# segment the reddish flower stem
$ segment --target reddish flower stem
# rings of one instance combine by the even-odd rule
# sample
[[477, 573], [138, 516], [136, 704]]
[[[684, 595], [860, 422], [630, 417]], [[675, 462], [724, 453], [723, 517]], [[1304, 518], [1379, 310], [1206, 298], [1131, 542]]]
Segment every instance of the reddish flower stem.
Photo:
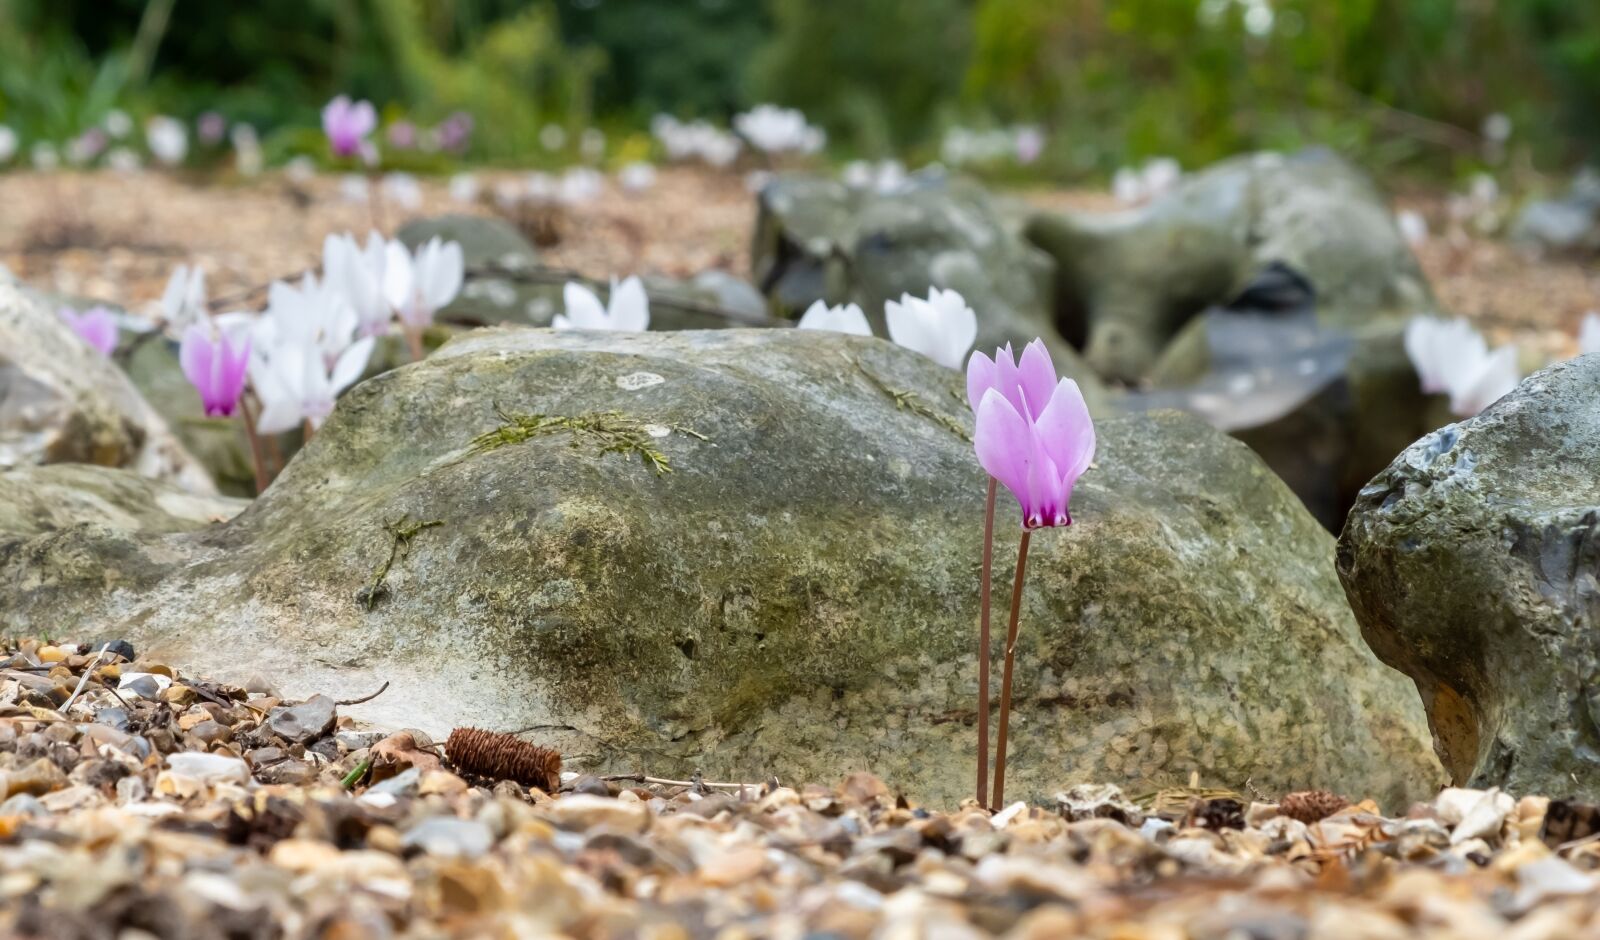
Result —
[[260, 495], [267, 487], [270, 481], [268, 477], [261, 448], [261, 444], [255, 428], [255, 420], [246, 397], [240, 396], [239, 408], [251, 453], [253, 466], [256, 494]]
[[412, 361], [419, 362], [425, 358], [425, 350], [423, 336], [421, 331], [408, 326], [402, 329], [410, 353]]
[[978, 735], [976, 798], [980, 807], [988, 804], [988, 744], [991, 642], [990, 620], [994, 517], [997, 493], [997, 480], [991, 476], [988, 483], [982, 555], [980, 632], [978, 656], [978, 702], [977, 713]]
[[1021, 536], [1013, 590], [1012, 602], [1004, 660], [993, 793], [994, 797], [993, 808], [997, 810], [1003, 806], [1008, 728], [1012, 695], [1012, 686], [1014, 655], [1017, 640], [1025, 567], [1031, 532], [1024, 529]]

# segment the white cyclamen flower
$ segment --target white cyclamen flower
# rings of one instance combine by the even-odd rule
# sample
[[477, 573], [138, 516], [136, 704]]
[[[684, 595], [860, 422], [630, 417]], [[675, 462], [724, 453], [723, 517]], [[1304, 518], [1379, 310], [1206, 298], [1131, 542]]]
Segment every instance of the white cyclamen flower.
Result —
[[976, 338], [977, 330], [976, 314], [957, 291], [932, 288], [926, 300], [903, 294], [899, 302], [889, 301], [884, 305], [889, 336], [895, 343], [918, 352], [949, 368], [961, 367]]
[[391, 242], [387, 248], [383, 275], [385, 296], [405, 327], [419, 331], [432, 322], [435, 314], [454, 300], [461, 290], [464, 278], [464, 256], [460, 244], [434, 237], [410, 255], [400, 242]]
[[179, 336], [192, 323], [206, 315], [207, 301], [204, 271], [197, 266], [192, 269], [186, 265], [179, 265], [170, 276], [161, 299], [162, 314], [170, 332]]
[[1579, 330], [1579, 337], [1578, 341], [1580, 354], [1600, 353], [1600, 311], [1588, 313], [1583, 320]]
[[314, 275], [307, 273], [298, 286], [276, 281], [270, 285], [267, 310], [257, 323], [253, 343], [261, 349], [274, 349], [289, 346], [300, 346], [316, 350], [323, 366], [331, 368], [353, 342], [357, 325], [357, 315], [343, 292], [333, 285], [318, 282]]
[[1515, 346], [1507, 345], [1490, 352], [1483, 337], [1463, 319], [1447, 321], [1419, 316], [1407, 324], [1405, 346], [1425, 393], [1448, 395], [1452, 413], [1470, 418], [1514, 388], [1520, 379]]
[[102, 123], [103, 127], [112, 138], [121, 140], [129, 135], [133, 128], [133, 123], [131, 118], [126, 112], [119, 109], [111, 109], [105, 116]]
[[403, 209], [414, 211], [422, 206], [423, 198], [422, 190], [415, 177], [408, 173], [392, 172], [385, 176], [382, 183], [385, 196]]
[[325, 239], [323, 256], [324, 282], [327, 288], [341, 292], [355, 314], [358, 334], [362, 336], [386, 335], [393, 317], [393, 310], [386, 296], [384, 274], [386, 266], [387, 244], [379, 233], [371, 232], [364, 250], [350, 234], [330, 235]]
[[270, 347], [254, 346], [250, 366], [251, 383], [262, 403], [262, 412], [257, 423], [259, 433], [274, 434], [289, 430], [304, 420], [317, 429], [331, 413], [338, 394], [357, 380], [365, 368], [375, 342], [374, 337], [366, 337], [347, 347], [330, 366], [316, 347], [291, 337], [282, 337]]
[[477, 201], [480, 188], [477, 178], [469, 173], [459, 173], [451, 177], [448, 185], [450, 197], [455, 201], [469, 204]]
[[863, 336], [872, 336], [872, 330], [861, 308], [854, 303], [830, 307], [825, 301], [817, 300], [804, 312], [797, 325], [798, 329], [832, 331]]
[[559, 330], [576, 329], [618, 331], [643, 331], [648, 329], [649, 319], [648, 297], [642, 283], [635, 275], [611, 287], [608, 306], [603, 305], [596, 294], [586, 286], [573, 282], [566, 283], [564, 290], [565, 313], [554, 316], [552, 326]]
[[0, 163], [9, 162], [17, 153], [19, 146], [19, 138], [15, 131], [4, 125], [0, 125]]
[[815, 153], [826, 143], [826, 136], [821, 130], [808, 124], [803, 113], [795, 109], [782, 108], [769, 104], [763, 104], [734, 117], [734, 127], [743, 138], [756, 148], [769, 153], [792, 151]]
[[155, 116], [146, 123], [146, 143], [153, 156], [162, 163], [171, 166], [182, 163], [187, 156], [188, 148], [188, 132], [183, 122], [168, 116]]

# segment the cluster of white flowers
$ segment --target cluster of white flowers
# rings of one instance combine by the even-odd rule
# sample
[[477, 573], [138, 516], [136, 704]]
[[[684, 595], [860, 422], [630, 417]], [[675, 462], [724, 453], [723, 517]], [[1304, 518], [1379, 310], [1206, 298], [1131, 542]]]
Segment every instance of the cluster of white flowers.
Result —
[[460, 291], [465, 273], [461, 245], [435, 238], [413, 251], [374, 232], [362, 247], [351, 234], [331, 235], [324, 241], [322, 277], [307, 272], [298, 283], [276, 282], [270, 285], [266, 309], [262, 313], [236, 312], [208, 318], [204, 271], [178, 266], [161, 299], [162, 317], [169, 333], [181, 337], [194, 324], [208, 324], [214, 332], [249, 340], [248, 380], [262, 406], [256, 430], [276, 434], [306, 422], [317, 428], [332, 411], [335, 397], [358, 379], [366, 367], [377, 338], [390, 332], [396, 322], [408, 336], [417, 336]]
[[811, 125], [800, 110], [768, 104], [762, 104], [735, 116], [733, 123], [735, 131], [755, 149], [769, 154], [788, 153], [815, 154], [826, 145], [826, 134], [821, 128]]
[[976, 129], [957, 126], [947, 129], [941, 142], [941, 160], [953, 166], [996, 164], [1006, 162], [1029, 164], [1038, 159], [1046, 145], [1043, 130], [1033, 124], [1010, 127]]
[[897, 160], [886, 160], [874, 163], [869, 161], [858, 160], [847, 163], [841, 171], [841, 179], [849, 188], [882, 194], [892, 194], [904, 189], [908, 176], [905, 166]]
[[660, 142], [669, 160], [677, 162], [698, 159], [713, 167], [724, 168], [730, 165], [737, 159], [742, 148], [742, 142], [737, 135], [701, 120], [685, 123], [670, 115], [660, 114], [651, 121], [651, 133]]
[[[931, 288], [925, 300], [904, 293], [899, 301], [885, 302], [885, 319], [890, 339], [897, 344], [916, 351], [949, 368], [960, 368], [976, 339], [977, 331], [976, 314], [957, 291]], [[806, 310], [797, 324], [799, 329], [832, 331], [864, 336], [874, 335], [861, 308], [854, 304], [831, 307], [819, 299]]]
[[1177, 160], [1169, 157], [1158, 157], [1147, 160], [1141, 167], [1121, 167], [1113, 175], [1112, 185], [1113, 195], [1122, 203], [1132, 205], [1144, 203], [1155, 199], [1171, 191], [1182, 180], [1182, 169]]

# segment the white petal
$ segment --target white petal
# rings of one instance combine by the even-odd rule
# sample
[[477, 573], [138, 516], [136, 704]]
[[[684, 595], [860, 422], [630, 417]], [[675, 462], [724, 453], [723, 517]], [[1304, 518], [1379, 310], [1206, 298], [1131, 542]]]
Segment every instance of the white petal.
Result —
[[643, 331], [648, 329], [649, 317], [648, 297], [641, 281], [635, 276], [630, 276], [612, 290], [610, 297], [609, 310], [612, 330]]
[[408, 306], [414, 287], [413, 258], [399, 241], [387, 243], [384, 259], [384, 286], [383, 291], [386, 301], [397, 311], [402, 310]]
[[587, 287], [576, 282], [569, 282], [564, 286], [563, 295], [567, 325], [561, 328], [586, 329], [610, 329], [610, 322], [606, 309], [594, 292]]

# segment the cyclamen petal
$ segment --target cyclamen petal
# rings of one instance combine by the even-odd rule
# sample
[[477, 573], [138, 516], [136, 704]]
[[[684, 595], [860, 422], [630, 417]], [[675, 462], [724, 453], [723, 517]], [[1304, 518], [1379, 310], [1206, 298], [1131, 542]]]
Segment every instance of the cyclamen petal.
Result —
[[1028, 463], [1032, 448], [1031, 431], [1027, 422], [997, 390], [991, 389], [985, 393], [979, 407], [974, 434], [974, 448], [981, 466], [1022, 501], [1027, 490]]
[[853, 335], [872, 336], [871, 328], [863, 312], [858, 305], [852, 304], [830, 307], [824, 300], [817, 300], [806, 310], [797, 323], [799, 329], [841, 332]]
[[933, 288], [926, 300], [903, 294], [899, 301], [888, 301], [885, 305], [885, 317], [890, 337], [895, 343], [918, 352], [950, 368], [959, 368], [977, 335], [976, 316], [958, 292]]
[[[985, 393], [996, 387], [997, 364], [981, 351], [975, 351], [969, 359], [967, 369], [967, 394], [970, 407], [976, 416]], [[1009, 345], [1004, 349], [1009, 352]], [[997, 357], [1001, 352], [997, 350]]]
[[1587, 314], [1582, 322], [1579, 333], [1579, 350], [1580, 354], [1600, 353], [1600, 312], [1592, 312]]
[[563, 294], [566, 310], [552, 319], [552, 326], [559, 330], [574, 329], [625, 331], [643, 331], [648, 329], [649, 319], [648, 297], [641, 281], [636, 277], [630, 277], [619, 284], [614, 284], [610, 293], [609, 306], [602, 305], [597, 295], [586, 286], [575, 282], [565, 284]]
[[1060, 379], [1035, 422], [1036, 437], [1055, 464], [1060, 475], [1066, 478], [1069, 491], [1072, 482], [1086, 470], [1093, 459], [1096, 446], [1094, 427], [1081, 391], [1076, 382], [1070, 379]]
[[94, 307], [80, 313], [70, 308], [60, 308], [59, 315], [85, 343], [107, 357], [115, 352], [118, 339], [118, 329], [115, 319], [109, 310], [103, 307]]

